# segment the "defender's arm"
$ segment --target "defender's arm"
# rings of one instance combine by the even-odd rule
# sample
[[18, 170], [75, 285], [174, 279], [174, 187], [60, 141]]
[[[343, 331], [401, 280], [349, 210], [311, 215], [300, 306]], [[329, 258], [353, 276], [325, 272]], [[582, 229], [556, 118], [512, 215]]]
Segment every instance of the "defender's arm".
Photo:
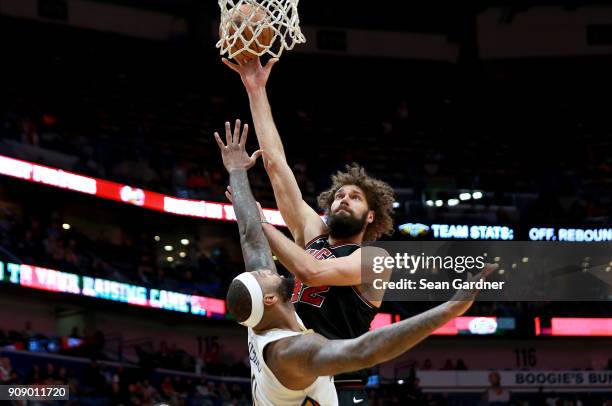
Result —
[[247, 154], [245, 148], [249, 125], [245, 125], [241, 136], [240, 133], [240, 121], [237, 119], [233, 135], [228, 121], [226, 124], [226, 146], [221, 140], [219, 134], [215, 132], [215, 139], [220, 149], [224, 165], [230, 174], [230, 183], [233, 193], [233, 205], [239, 228], [241, 247], [245, 263], [245, 271], [252, 271], [263, 269], [276, 270], [269, 245], [261, 226], [261, 220], [256, 201], [252, 193], [248, 179], [247, 170], [255, 164], [257, 158], [262, 152], [257, 150], [250, 158]]
[[[368, 368], [394, 358], [409, 350], [439, 328], [454, 318], [463, 314], [470, 308], [478, 293], [477, 289], [469, 291], [458, 291], [451, 300], [420, 314], [403, 321], [372, 331], [354, 339], [346, 340], [328, 340], [320, 335], [308, 334], [285, 340], [275, 347], [275, 354], [271, 357], [274, 366], [278, 365], [279, 373], [278, 377], [288, 381], [297, 380], [306, 383], [315, 379], [319, 376], [329, 376]], [[483, 279], [498, 267], [494, 265], [486, 265], [482, 272], [471, 280]]]

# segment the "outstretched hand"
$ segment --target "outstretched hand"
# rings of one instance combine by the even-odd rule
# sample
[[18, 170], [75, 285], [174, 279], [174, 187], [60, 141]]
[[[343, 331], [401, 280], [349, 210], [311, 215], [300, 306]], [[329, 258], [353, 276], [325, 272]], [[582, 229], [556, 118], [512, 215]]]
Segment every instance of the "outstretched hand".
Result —
[[241, 125], [240, 119], [236, 121], [233, 133], [232, 134], [230, 122], [225, 122], [226, 142], [227, 146], [222, 141], [218, 132], [214, 133], [215, 140], [220, 149], [224, 165], [228, 172], [229, 172], [235, 169], [243, 169], [247, 170], [253, 166], [256, 162], [258, 157], [262, 155], [262, 151], [260, 150], [255, 151], [251, 156], [247, 155], [245, 147], [248, 134], [248, 124], [245, 124], [241, 133], [240, 131]]
[[259, 57], [256, 57], [243, 64], [238, 64], [231, 62], [226, 58], [222, 58], [222, 62], [231, 69], [239, 74], [248, 93], [261, 89], [265, 89], [272, 67], [280, 60], [277, 58], [273, 58], [268, 61], [264, 67], [262, 65]]

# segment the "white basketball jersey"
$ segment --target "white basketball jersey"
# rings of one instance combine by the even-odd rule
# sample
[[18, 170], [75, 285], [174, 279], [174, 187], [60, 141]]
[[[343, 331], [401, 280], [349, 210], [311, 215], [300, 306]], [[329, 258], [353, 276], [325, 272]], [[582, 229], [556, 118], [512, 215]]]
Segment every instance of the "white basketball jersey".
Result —
[[318, 377], [310, 386], [302, 390], [291, 390], [282, 385], [264, 361], [263, 351], [266, 345], [277, 340], [302, 334], [310, 334], [306, 331], [296, 332], [287, 330], [273, 329], [256, 335], [250, 327], [248, 333], [248, 345], [251, 370], [251, 386], [254, 406], [338, 406], [338, 400], [332, 376]]

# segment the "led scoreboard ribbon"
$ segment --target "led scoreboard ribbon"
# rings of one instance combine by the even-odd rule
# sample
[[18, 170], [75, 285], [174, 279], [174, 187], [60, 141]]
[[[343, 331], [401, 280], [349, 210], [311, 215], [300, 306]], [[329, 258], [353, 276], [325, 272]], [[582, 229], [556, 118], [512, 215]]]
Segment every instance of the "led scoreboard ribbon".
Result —
[[0, 262], [0, 281], [14, 284], [28, 288], [60, 293], [67, 293], [81, 296], [126, 303], [130, 305], [167, 310], [207, 317], [225, 317], [226, 313], [225, 300], [160, 289], [151, 288], [98, 278], [86, 276], [28, 265]]
[[[96, 178], [85, 176], [70, 172], [0, 155], [0, 174], [36, 183], [82, 193], [106, 199], [134, 205], [157, 211], [179, 215], [197, 217], [207, 219], [229, 221], [236, 221], [235, 213], [231, 204], [179, 198]], [[274, 209], [263, 209], [264, 213], [268, 222], [277, 226], [286, 226], [279, 211]]]

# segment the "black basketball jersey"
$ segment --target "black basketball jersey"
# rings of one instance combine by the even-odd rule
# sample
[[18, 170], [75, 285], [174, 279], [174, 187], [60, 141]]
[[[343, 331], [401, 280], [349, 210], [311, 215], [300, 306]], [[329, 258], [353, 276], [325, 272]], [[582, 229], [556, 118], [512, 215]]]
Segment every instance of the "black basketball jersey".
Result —
[[[311, 329], [329, 339], [349, 339], [357, 337], [369, 331], [370, 325], [377, 312], [377, 308], [371, 305], [366, 299], [362, 297], [357, 289], [352, 286], [328, 286], [310, 287], [304, 284], [296, 278], [292, 301], [298, 314], [307, 328]], [[322, 235], [309, 242], [306, 246], [306, 251], [317, 259], [322, 260], [347, 256], [361, 247], [356, 244], [329, 245], [328, 235]], [[337, 376], [336, 381], [368, 378], [364, 370], [360, 372]]]

